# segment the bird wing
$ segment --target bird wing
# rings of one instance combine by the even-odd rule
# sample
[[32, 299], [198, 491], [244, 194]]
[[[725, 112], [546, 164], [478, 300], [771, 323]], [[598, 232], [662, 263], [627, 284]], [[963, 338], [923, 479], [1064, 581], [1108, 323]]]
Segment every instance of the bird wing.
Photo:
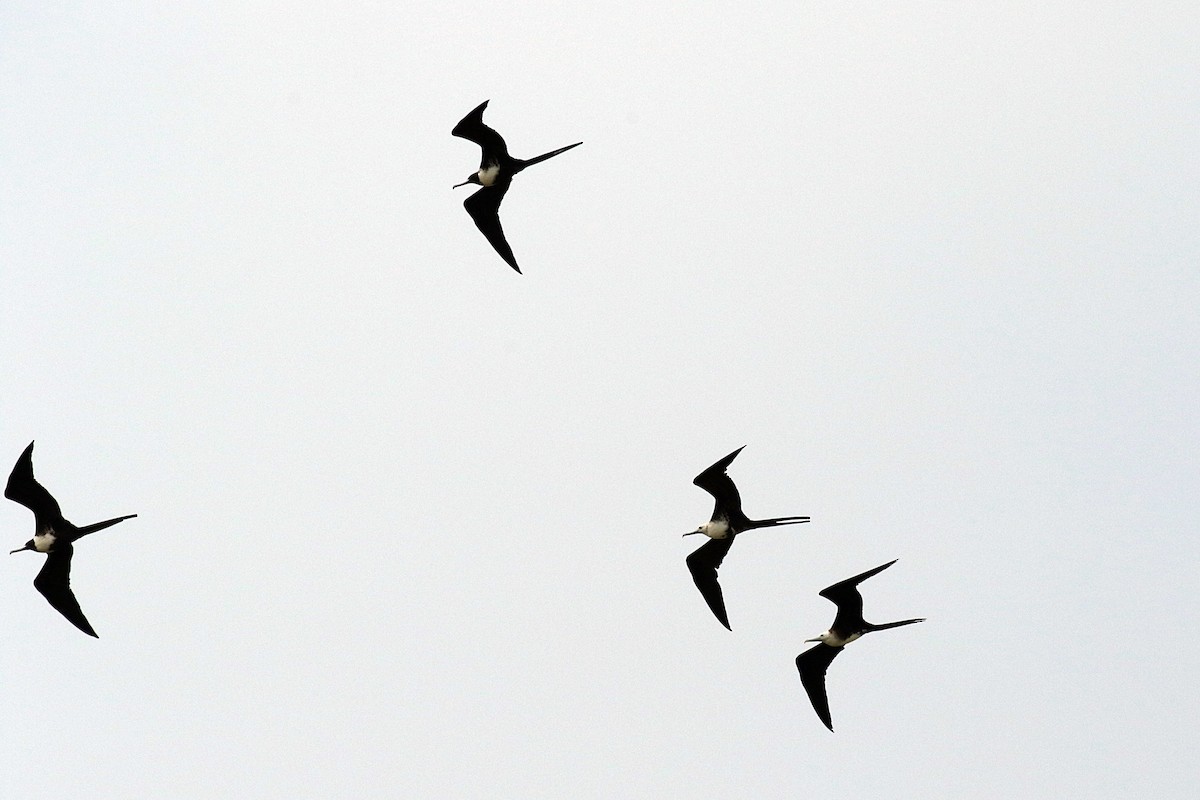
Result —
[[34, 586], [48, 601], [52, 607], [59, 611], [65, 618], [86, 634], [99, 638], [83, 613], [70, 587], [70, 567], [73, 554], [73, 546], [68, 542], [59, 541], [47, 556], [45, 564], [34, 580]]
[[852, 577], [829, 586], [819, 592], [820, 596], [824, 597], [837, 604], [838, 610], [833, 626], [834, 630], [845, 629], [846, 625], [838, 625], [843, 620], [852, 625], [857, 625], [861, 623], [863, 602], [861, 595], [857, 587], [861, 582], [891, 566], [896, 560], [887, 563]]
[[50, 493], [38, 483], [33, 474], [32, 460], [33, 442], [31, 442], [18, 459], [9, 477], [4, 496], [32, 510], [37, 518], [62, 519], [60, 506]]
[[482, 118], [483, 113], [487, 106], [489, 101], [484, 101], [455, 125], [451, 135], [469, 140], [479, 145], [483, 151], [483, 160], [481, 164], [481, 168], [485, 166], [496, 157], [507, 159], [509, 155], [505, 141], [495, 130], [483, 123]]
[[693, 483], [713, 496], [716, 501], [713, 515], [714, 519], [722, 515], [736, 517], [741, 515], [741, 500], [740, 495], [733, 481], [725, 471], [744, 447], [739, 448], [707, 468], [694, 478]]
[[716, 617], [727, 629], [731, 630], [724, 604], [722, 591], [718, 581], [718, 570], [731, 546], [734, 536], [730, 535], [723, 539], [711, 539], [687, 557], [686, 562], [695, 584]]
[[465, 200], [463, 205], [478, 228], [500, 256], [517, 272], [521, 272], [511, 248], [507, 242], [498, 215], [498, 209], [511, 183], [511, 178], [503, 178], [492, 185], [480, 189]]
[[797, 656], [796, 665], [803, 685], [813, 707], [821, 721], [832, 731], [831, 716], [828, 703], [825, 680], [828, 667], [843, 648], [831, 646], [821, 643]]

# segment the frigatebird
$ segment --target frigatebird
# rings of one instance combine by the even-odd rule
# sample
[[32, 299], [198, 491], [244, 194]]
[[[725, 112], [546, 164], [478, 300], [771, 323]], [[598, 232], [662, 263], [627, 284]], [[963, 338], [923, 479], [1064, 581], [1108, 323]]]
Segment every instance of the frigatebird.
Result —
[[489, 101], [484, 101], [456, 124], [452, 131], [452, 135], [472, 141], [482, 147], [481, 167], [463, 182], [452, 187], [474, 184], [483, 187], [464, 201], [464, 206], [478, 228], [502, 258], [517, 272], [521, 271], [503, 232], [498, 215], [498, 209], [515, 175], [524, 169], [582, 144], [578, 142], [526, 160], [510, 156], [504, 138], [481, 120]]
[[896, 560], [887, 563], [825, 588], [819, 594], [835, 603], [838, 609], [832, 627], [817, 637], [805, 641], [821, 643], [797, 656], [796, 663], [801, 680], [816, 713], [829, 730], [833, 731], [825, 684], [827, 668], [846, 645], [856, 640], [866, 633], [922, 622], [924, 618], [877, 624], [864, 621], [862, 614], [863, 600], [857, 587], [859, 583], [891, 566]]
[[740, 494], [726, 470], [741, 451], [744, 445], [718, 461], [695, 477], [693, 483], [711, 494], [716, 501], [710, 521], [683, 535], [704, 534], [712, 539], [687, 557], [686, 562], [697, 587], [715, 616], [727, 629], [731, 629], [726, 612], [721, 588], [718, 582], [717, 571], [737, 534], [751, 529], [808, 522], [811, 517], [787, 517], [753, 521], [742, 512]]
[[64, 519], [57, 501], [34, 477], [32, 463], [33, 442], [31, 442], [18, 459], [9, 477], [4, 496], [30, 509], [35, 514], [35, 535], [23, 547], [9, 552], [11, 554], [29, 550], [47, 555], [46, 562], [34, 580], [34, 586], [56, 610], [83, 632], [94, 637], [99, 638], [83, 613], [70, 587], [70, 571], [73, 552], [73, 543], [84, 536], [138, 515], [132, 514], [79, 527]]

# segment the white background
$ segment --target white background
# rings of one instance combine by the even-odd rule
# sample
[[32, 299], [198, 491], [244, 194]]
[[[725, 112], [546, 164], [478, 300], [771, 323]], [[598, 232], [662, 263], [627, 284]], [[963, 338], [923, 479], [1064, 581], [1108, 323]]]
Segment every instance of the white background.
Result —
[[[73, 629], [30, 585], [42, 559], [25, 552], [0, 561], [0, 794], [7, 798], [1187, 798], [1196, 790], [1198, 510], [1200, 13], [1192, 2], [782, 3], [605, 4], [602, 11], [559, 3], [15, 3], [0, 8], [0, 471], [36, 438], [35, 471], [75, 523], [139, 514], [77, 546], [72, 585], [100, 640]], [[813, 523], [740, 536], [721, 572], [733, 632], [713, 619], [683, 565], [712, 506], [692, 476], [741, 444], [731, 471], [751, 516], [812, 515]], [[486, 118], [520, 158], [582, 140], [584, 145], [519, 175], [501, 210], [523, 277], [496, 256], [461, 208], [480, 150], [448, 132], [466, 112], [490, 97]], [[928, 617], [928, 623], [866, 637], [830, 667], [831, 735], [811, 711], [792, 660], [834, 617], [821, 587], [897, 557], [901, 561], [863, 586], [868, 620]], [[5, 551], [33, 534], [28, 510], [0, 503]]]

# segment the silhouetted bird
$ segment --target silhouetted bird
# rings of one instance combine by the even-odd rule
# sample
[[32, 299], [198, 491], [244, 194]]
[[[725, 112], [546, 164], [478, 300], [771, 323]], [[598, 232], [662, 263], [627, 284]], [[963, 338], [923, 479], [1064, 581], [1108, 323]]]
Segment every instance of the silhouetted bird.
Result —
[[86, 535], [103, 529], [138, 515], [128, 515], [78, 527], [65, 519], [56, 500], [34, 477], [32, 465], [33, 441], [18, 459], [9, 477], [4, 496], [30, 509], [35, 514], [35, 533], [33, 539], [10, 554], [29, 550], [47, 555], [45, 564], [34, 580], [34, 586], [62, 615], [82, 631], [94, 637], [98, 637], [83, 613], [70, 587], [70, 572], [74, 542]]
[[489, 101], [484, 101], [461, 120], [452, 130], [452, 135], [472, 141], [482, 148], [482, 156], [480, 169], [454, 188], [472, 183], [483, 187], [464, 202], [464, 206], [476, 225], [501, 257], [517, 272], [521, 271], [501, 227], [498, 210], [514, 176], [526, 168], [578, 146], [581, 142], [566, 146], [527, 160], [515, 158], [509, 155], [504, 139], [482, 121], [482, 115]]
[[742, 512], [740, 494], [725, 470], [745, 446], [734, 451], [699, 474], [692, 482], [715, 497], [715, 507], [710, 521], [683, 535], [705, 534], [712, 539], [687, 557], [686, 562], [697, 587], [715, 616], [726, 628], [730, 629], [717, 572], [736, 535], [750, 529], [808, 522], [810, 517], [789, 517], [761, 520], [751, 520]]
[[832, 627], [817, 637], [805, 641], [821, 643], [797, 656], [796, 663], [803, 685], [818, 716], [829, 730], [833, 730], [826, 691], [825, 678], [829, 665], [847, 644], [856, 640], [866, 633], [926, 621], [923, 619], [911, 619], [881, 624], [874, 624], [864, 621], [862, 614], [863, 601], [858, 589], [858, 584], [894, 564], [895, 560], [835, 584], [823, 589], [819, 594], [835, 603], [838, 609]]

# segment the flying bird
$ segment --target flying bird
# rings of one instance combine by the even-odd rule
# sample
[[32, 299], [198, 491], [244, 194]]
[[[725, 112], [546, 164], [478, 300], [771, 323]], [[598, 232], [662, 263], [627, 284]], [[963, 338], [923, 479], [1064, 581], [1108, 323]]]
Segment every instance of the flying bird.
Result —
[[70, 570], [73, 553], [73, 543], [84, 536], [137, 516], [133, 514], [78, 527], [63, 518], [58, 502], [34, 477], [32, 463], [33, 442], [31, 442], [18, 459], [9, 477], [4, 496], [30, 509], [35, 514], [35, 535], [22, 547], [9, 554], [30, 550], [48, 555], [44, 565], [34, 580], [34, 586], [56, 610], [83, 632], [94, 637], [99, 638], [83, 613], [70, 587]]
[[726, 470], [741, 451], [744, 445], [718, 461], [695, 477], [693, 483], [715, 497], [715, 506], [710, 521], [683, 535], [704, 534], [711, 539], [687, 557], [686, 562], [695, 584], [716, 617], [726, 628], [731, 630], [726, 611], [721, 588], [718, 582], [717, 571], [737, 534], [751, 529], [808, 522], [811, 517], [787, 517], [754, 521], [743, 514], [739, 492]]
[[863, 601], [857, 584], [895, 564], [895, 560], [825, 588], [819, 594], [835, 603], [838, 609], [832, 627], [817, 637], [806, 641], [820, 643], [797, 656], [796, 663], [802, 683], [817, 714], [829, 730], [833, 730], [826, 691], [825, 678], [828, 667], [846, 645], [856, 640], [866, 633], [922, 622], [923, 618], [874, 625], [864, 620], [862, 614]]
[[478, 228], [500, 256], [517, 272], [521, 271], [506, 239], [498, 215], [499, 207], [515, 175], [526, 168], [578, 146], [581, 142], [562, 147], [528, 160], [510, 157], [504, 138], [481, 120], [489, 101], [484, 101], [456, 124], [452, 131], [452, 135], [472, 141], [482, 148], [481, 168], [455, 187], [473, 184], [483, 187], [464, 201], [464, 206]]

